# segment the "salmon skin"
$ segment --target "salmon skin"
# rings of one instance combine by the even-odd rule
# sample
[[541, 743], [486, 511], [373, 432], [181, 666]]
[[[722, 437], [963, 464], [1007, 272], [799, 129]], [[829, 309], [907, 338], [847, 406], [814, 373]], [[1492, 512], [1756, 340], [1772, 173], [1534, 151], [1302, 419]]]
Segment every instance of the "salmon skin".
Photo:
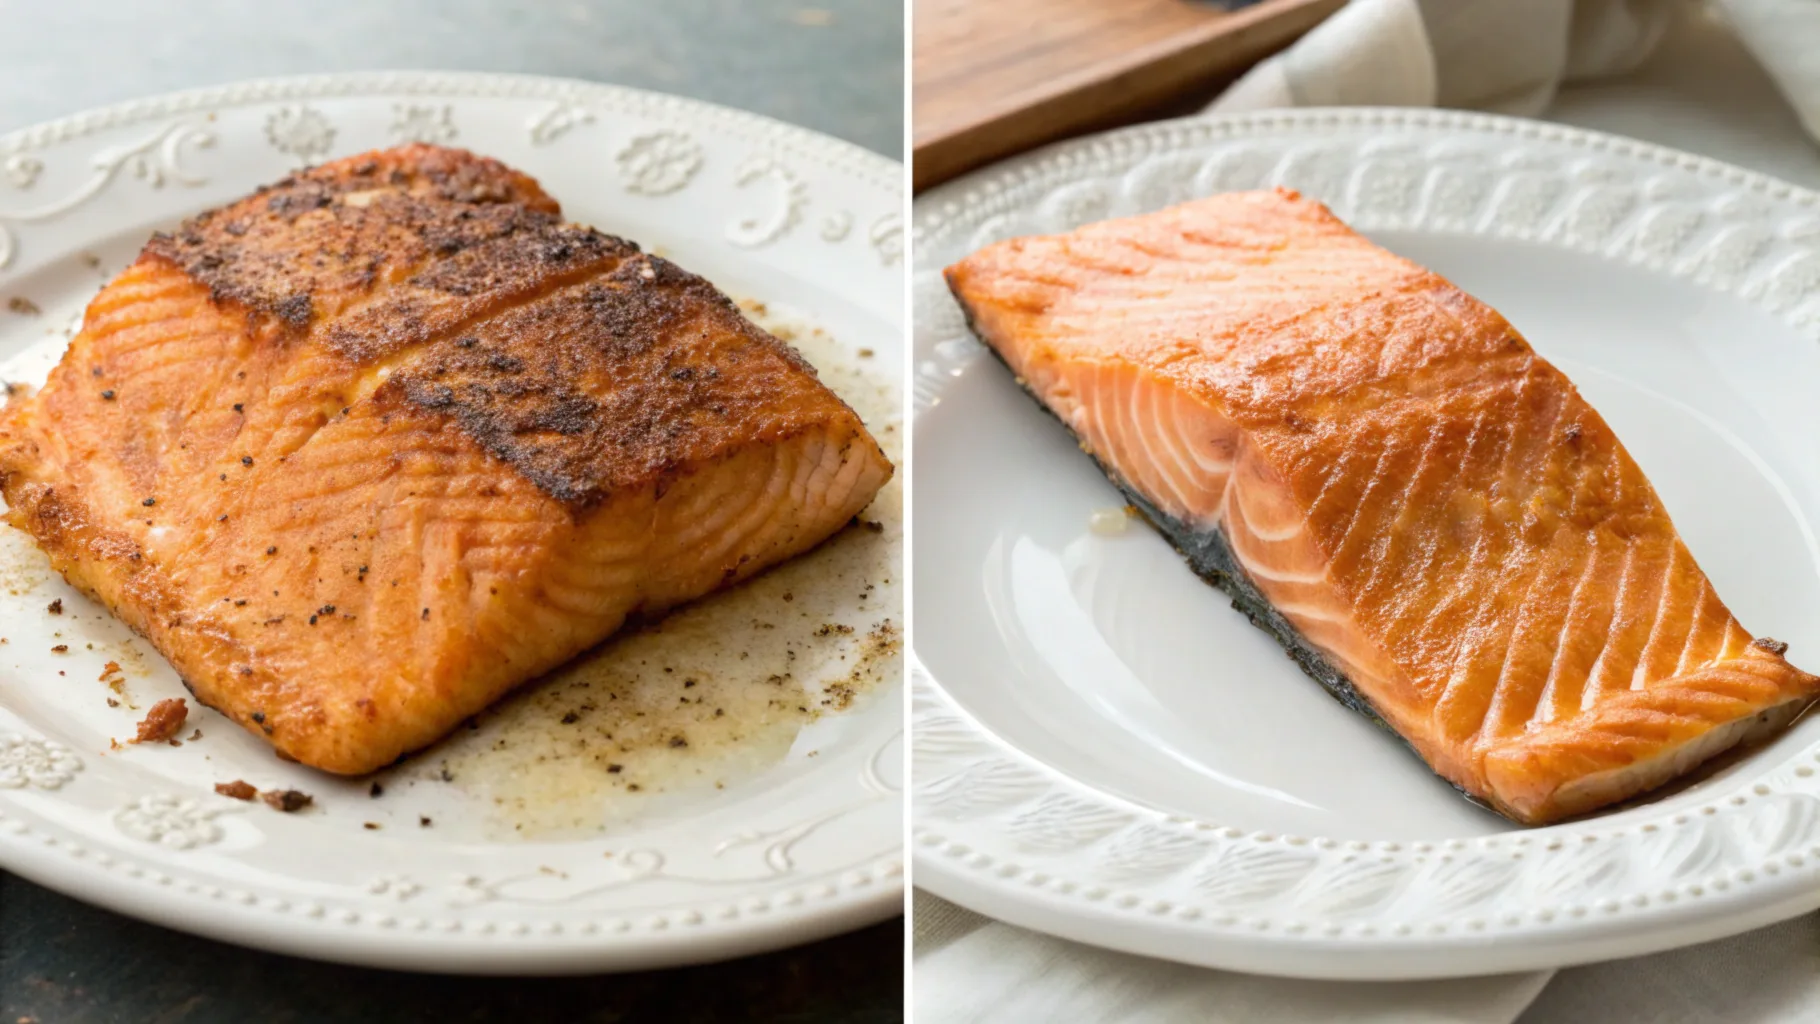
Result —
[[946, 280], [977, 333], [1203, 577], [1233, 594], [1234, 604], [1342, 701], [1388, 726], [1456, 787], [1519, 823], [1542, 824], [1607, 807], [1684, 775], [1724, 750], [1783, 730], [1820, 694], [1820, 679], [1790, 665], [1781, 642], [1751, 636], [1729, 612], [1680, 539], [1652, 486], [1601, 417], [1500, 315], [1440, 277], [1356, 235], [1320, 204], [1281, 190], [1220, 195], [1142, 216], [994, 244], [947, 268]]
[[418, 145], [353, 157], [300, 173], [160, 236], [89, 305], [82, 328], [40, 392], [0, 408], [0, 483], [9, 523], [31, 534], [63, 575], [152, 641], [199, 699], [270, 742], [281, 756], [338, 774], [368, 773], [434, 741], [502, 695], [610, 636], [629, 616], [653, 614], [734, 583], [822, 542], [863, 510], [894, 470], [860, 420], [792, 349], [753, 325], [711, 284], [629, 242], [562, 221], [558, 205], [530, 177], [464, 151]]

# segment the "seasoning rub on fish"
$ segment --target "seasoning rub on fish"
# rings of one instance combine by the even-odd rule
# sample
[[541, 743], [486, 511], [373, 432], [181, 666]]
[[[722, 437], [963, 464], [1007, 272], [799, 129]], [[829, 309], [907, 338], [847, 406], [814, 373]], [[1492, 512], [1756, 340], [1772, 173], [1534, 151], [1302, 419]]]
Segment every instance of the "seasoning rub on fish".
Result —
[[45, 388], [0, 409], [0, 483], [11, 524], [32, 534], [64, 576], [149, 638], [199, 698], [270, 742], [282, 755], [334, 773], [366, 773], [430, 743], [500, 696], [614, 633], [630, 615], [653, 613], [736, 582], [827, 539], [866, 506], [893, 470], [859, 419], [792, 349], [752, 325], [709, 283], [620, 239], [562, 221], [557, 203], [526, 175], [462, 151], [419, 145], [355, 157], [303, 172], [153, 239], [133, 265], [101, 292]]
[[1660, 785], [1736, 744], [1784, 727], [1817, 696], [1820, 680], [1785, 661], [1783, 643], [1750, 635], [1730, 614], [1680, 539], [1652, 486], [1600, 416], [1499, 314], [1439, 277], [1359, 237], [1318, 203], [1280, 191], [1221, 195], [1143, 216], [991, 245], [947, 269], [947, 280], [978, 332], [1038, 400], [1060, 418], [1201, 574], [1232, 593], [1242, 609], [1343, 700], [1389, 724], [1443, 777], [1519, 822], [1544, 823], [1605, 806]]

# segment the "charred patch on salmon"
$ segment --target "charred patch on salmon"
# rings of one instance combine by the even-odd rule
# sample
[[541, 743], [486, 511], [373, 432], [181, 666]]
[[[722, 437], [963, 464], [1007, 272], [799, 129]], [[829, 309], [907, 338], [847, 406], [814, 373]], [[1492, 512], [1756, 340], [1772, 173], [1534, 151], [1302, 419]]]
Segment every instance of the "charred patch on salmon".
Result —
[[1753, 640], [1750, 645], [1774, 655], [1781, 656], [1787, 652], [1790, 644], [1768, 637], [1761, 637]]
[[373, 396], [383, 411], [404, 406], [452, 418], [489, 454], [510, 465], [541, 491], [579, 511], [622, 489], [658, 485], [674, 468], [722, 456], [755, 432], [766, 439], [789, 436], [822, 418], [809, 401], [820, 388], [796, 352], [752, 325], [711, 284], [663, 259], [635, 255], [594, 278], [539, 297], [424, 347]]
[[283, 321], [295, 327], [306, 327], [313, 318], [313, 304], [308, 294], [294, 294], [278, 300], [272, 306], [272, 313]]
[[429, 239], [431, 250], [438, 257], [454, 257], [434, 261], [407, 282], [416, 288], [462, 297], [513, 292], [530, 288], [573, 269], [599, 265], [608, 260], [623, 260], [639, 252], [634, 244], [586, 227], [559, 223], [554, 217], [528, 211], [520, 220], [503, 226], [498, 237], [484, 240], [464, 238], [455, 233]]
[[[371, 175], [359, 173], [360, 164], [330, 164], [294, 175], [224, 209], [195, 217], [173, 233], [155, 235], [146, 255], [172, 263], [205, 287], [217, 305], [233, 304], [296, 329], [306, 328], [317, 316], [316, 297], [333, 306], [373, 288], [388, 272], [411, 270], [529, 229], [566, 234], [583, 230], [561, 226], [556, 205], [530, 179], [499, 164], [458, 151], [423, 146], [387, 152]], [[499, 271], [504, 263], [545, 263], [534, 256], [511, 256], [509, 248], [480, 263]], [[531, 251], [546, 254], [562, 250], [562, 245], [532, 245]], [[582, 248], [569, 244], [577, 263]], [[482, 269], [480, 283], [492, 272]]]

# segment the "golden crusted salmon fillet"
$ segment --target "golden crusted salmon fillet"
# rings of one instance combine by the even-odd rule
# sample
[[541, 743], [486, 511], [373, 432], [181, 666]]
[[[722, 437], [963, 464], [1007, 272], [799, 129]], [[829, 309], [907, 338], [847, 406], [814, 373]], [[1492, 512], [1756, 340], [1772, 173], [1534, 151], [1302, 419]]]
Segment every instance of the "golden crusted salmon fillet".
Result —
[[1443, 777], [1517, 821], [1540, 824], [1608, 805], [1662, 784], [1735, 744], [1784, 727], [1820, 693], [1820, 680], [1785, 661], [1783, 643], [1752, 637], [1731, 615], [1681, 540], [1651, 485], [1596, 410], [1497, 313], [1437, 275], [1371, 244], [1317, 203], [1280, 191], [1221, 195], [1142, 216], [992, 245], [948, 268], [947, 280], [980, 335], [1187, 557], [1336, 695], [1397, 731]]
[[894, 471], [858, 418], [793, 350], [756, 327], [707, 282], [620, 239], [562, 221], [557, 204], [528, 177], [460, 150], [414, 146], [349, 158], [298, 174], [160, 236], [90, 304], [82, 328], [42, 391], [0, 409], [0, 484], [11, 524], [33, 535], [63, 575], [148, 638], [200, 699], [269, 741], [281, 755], [335, 773], [367, 773], [432, 742], [495, 699], [613, 634], [625, 620], [699, 597], [812, 547], [850, 522]]

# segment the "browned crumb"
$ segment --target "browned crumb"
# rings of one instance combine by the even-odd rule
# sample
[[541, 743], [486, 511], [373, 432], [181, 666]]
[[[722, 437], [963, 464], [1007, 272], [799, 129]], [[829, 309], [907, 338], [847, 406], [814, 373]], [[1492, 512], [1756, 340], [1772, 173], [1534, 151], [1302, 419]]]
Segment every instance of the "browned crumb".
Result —
[[378, 830], [382, 827], [378, 822], [363, 822], [363, 828], [367, 830]]
[[218, 794], [242, 801], [252, 801], [258, 794], [256, 788], [243, 780], [236, 780], [228, 783], [217, 783], [214, 788]]
[[16, 296], [9, 299], [7, 306], [8, 310], [18, 315], [38, 316], [42, 310], [32, 301], [22, 296]]
[[171, 698], [158, 701], [152, 706], [139, 724], [136, 738], [130, 742], [138, 743], [157, 742], [172, 739], [181, 728], [187, 716], [187, 704], [184, 698]]
[[193, 731], [192, 735], [188, 737], [188, 740], [192, 742], [196, 741], [202, 738], [202, 735], [199, 728]]
[[61, 615], [63, 612], [63, 602], [61, 598], [52, 600], [47, 608], [47, 612], [52, 615]]
[[[124, 694], [124, 680], [121, 668], [117, 662], [109, 661], [104, 665], [104, 669], [98, 679], [108, 685], [110, 690], [117, 694]], [[110, 706], [114, 706], [116, 702], [110, 700]]]
[[431, 827], [433, 823], [431, 818], [428, 816], [420, 816], [420, 827]]
[[862, 358], [870, 358], [874, 356], [874, 350], [869, 348], [860, 348], [858, 351], [858, 355]]
[[120, 706], [120, 702], [114, 698], [110, 697], [105, 699], [107, 706], [116, 708]]
[[67, 653], [69, 649], [68, 644], [59, 644], [51, 647], [51, 653]]
[[313, 799], [310, 795], [294, 790], [271, 790], [260, 794], [261, 799], [270, 806], [285, 813], [292, 813], [313, 804]]

